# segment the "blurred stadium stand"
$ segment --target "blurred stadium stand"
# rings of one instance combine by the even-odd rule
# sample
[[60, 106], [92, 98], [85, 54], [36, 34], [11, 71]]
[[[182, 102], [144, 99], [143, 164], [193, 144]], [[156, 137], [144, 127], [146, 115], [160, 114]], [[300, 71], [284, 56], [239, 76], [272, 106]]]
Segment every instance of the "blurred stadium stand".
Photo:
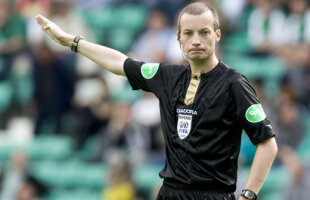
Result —
[[[62, 117], [63, 129], [56, 133], [52, 131], [53, 124], [47, 122], [44, 126], [44, 133], [34, 133], [37, 103], [33, 99], [35, 87], [33, 79], [33, 52], [37, 49], [39, 41], [33, 42], [37, 39], [44, 43], [49, 43], [39, 30], [33, 28], [34, 16], [40, 12], [52, 18], [51, 8], [58, 3], [63, 4], [63, 0], [30, 1], [24, 0], [2, 0], [1, 3], [8, 2], [11, 8], [9, 15], [20, 15], [27, 25], [27, 31], [37, 35], [23, 35], [24, 41], [27, 45], [13, 52], [5, 52], [13, 44], [5, 44], [11, 36], [18, 33], [6, 34], [10, 27], [10, 21], [3, 21], [0, 17], [0, 72], [6, 71], [8, 55], [14, 56], [9, 72], [0, 78], [0, 168], [0, 185], [7, 172], [11, 169], [10, 162], [11, 154], [18, 149], [22, 149], [29, 159], [29, 173], [49, 188], [48, 192], [43, 198], [47, 200], [104, 200], [102, 194], [108, 183], [110, 173], [107, 160], [96, 161], [92, 160], [99, 151], [103, 142], [101, 133], [102, 127], [106, 127], [106, 122], [111, 113], [102, 105], [103, 113], [108, 116], [99, 116], [92, 108], [100, 110], [96, 100], [107, 102], [126, 102], [131, 105], [136, 99], [144, 98], [144, 95], [131, 91], [127, 94], [129, 86], [124, 80], [115, 78], [108, 73], [97, 69], [84, 74], [76, 72], [76, 82], [93, 78], [104, 79], [107, 85], [120, 86], [116, 91], [107, 91], [105, 95], [85, 99], [93, 102], [86, 105], [76, 105], [76, 99], [72, 98], [71, 110]], [[278, 108], [286, 98], [284, 91], [287, 86], [292, 87], [294, 92], [298, 91], [294, 86], [294, 82], [285, 82], [284, 78], [291, 75], [288, 71], [292, 69], [304, 69], [302, 83], [306, 86], [310, 84], [310, 55], [300, 58], [291, 57], [286, 55], [298, 55], [300, 45], [308, 47], [310, 42], [305, 40], [289, 48], [285, 45], [276, 50], [272, 48], [258, 52], [248, 38], [248, 20], [251, 14], [265, 0], [244, 0], [236, 1], [234, 6], [240, 6], [240, 13], [226, 13], [225, 7], [229, 7], [229, 1], [209, 0], [218, 8], [222, 17], [235, 16], [234, 18], [223, 20], [223, 38], [219, 45], [219, 51], [220, 59], [243, 74], [251, 81], [258, 79], [262, 80], [264, 92], [267, 97], [266, 106], [273, 105], [269, 115], [272, 124], [278, 124]], [[141, 0], [131, 1], [122, 0], [115, 2], [107, 0], [96, 2], [94, 6], [90, 7], [70, 1], [70, 11], [80, 16], [93, 38], [93, 42], [108, 46], [133, 56], [132, 48], [138, 37], [147, 30], [148, 17], [153, 10], [161, 10], [166, 13], [165, 1], [151, 1], [147, 3]], [[147, 199], [152, 199], [156, 186], [161, 184], [158, 174], [163, 165], [162, 152], [160, 133], [157, 129], [159, 124], [145, 127], [140, 124], [146, 134], [145, 150], [147, 156], [142, 163], [133, 166], [132, 176], [134, 184], [144, 192]], [[259, 195], [260, 199], [267, 200], [281, 200], [286, 199], [284, 190], [290, 183], [294, 182], [294, 175], [291, 169], [280, 161], [275, 163]], [[310, 160], [310, 102], [310, 85], [308, 90], [300, 96], [295, 94], [298, 106], [301, 110], [300, 118], [306, 128], [298, 146], [293, 149], [305, 170], [309, 170]], [[255, 151], [255, 148], [244, 133], [241, 148], [239, 174], [237, 194], [245, 183]], [[90, 132], [84, 145], [81, 149], [76, 149], [76, 138], [79, 134], [74, 128], [76, 120], [71, 112], [77, 108], [87, 110], [95, 120], [90, 123], [86, 130]], [[59, 52], [48, 45], [55, 57], [63, 59], [69, 59], [71, 63], [78, 63], [80, 58], [67, 50]], [[130, 151], [125, 137], [120, 137], [116, 142], [117, 150], [121, 150], [128, 156]], [[291, 13], [289, 1], [281, 0], [275, 7], [281, 9], [288, 17]], [[169, 28], [174, 31], [174, 19], [170, 19]], [[85, 68], [92, 69], [90, 64], [82, 62]], [[286, 54], [287, 50], [293, 49], [297, 52]], [[176, 16], [177, 13], [168, 13], [168, 16]], [[190, 1], [180, 1], [183, 6]], [[73, 64], [72, 69], [77, 70], [77, 64]], [[103, 125], [96, 127], [98, 121]], [[295, 61], [307, 60], [303, 63]], [[309, 4], [305, 7], [309, 11]], [[169, 62], [168, 57], [163, 60]], [[2, 191], [3, 187], [0, 187], [0, 195]], [[301, 191], [306, 194], [310, 191]], [[280, 138], [282, 133], [277, 133]], [[300, 197], [299, 200], [307, 200]]]

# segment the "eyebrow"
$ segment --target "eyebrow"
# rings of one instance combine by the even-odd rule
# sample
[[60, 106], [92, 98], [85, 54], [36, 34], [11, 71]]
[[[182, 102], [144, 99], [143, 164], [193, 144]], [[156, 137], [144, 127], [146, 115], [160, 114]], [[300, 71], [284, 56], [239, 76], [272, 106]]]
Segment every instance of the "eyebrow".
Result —
[[[204, 31], [205, 30], [210, 31], [210, 29], [211, 28], [205, 27], [197, 31], [201, 32], [199, 31]], [[194, 30], [190, 29], [185, 28], [185, 29], [182, 30], [184, 31], [192, 31]]]

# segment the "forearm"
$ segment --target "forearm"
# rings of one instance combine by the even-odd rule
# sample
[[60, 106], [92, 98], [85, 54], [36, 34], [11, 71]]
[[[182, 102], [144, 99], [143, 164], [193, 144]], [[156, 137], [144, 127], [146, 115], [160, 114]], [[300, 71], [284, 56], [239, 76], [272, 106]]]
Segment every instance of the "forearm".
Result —
[[[77, 51], [81, 54], [85, 56], [104, 68], [113, 73], [119, 75], [125, 75], [123, 68], [124, 63], [127, 58], [127, 56], [120, 52], [110, 48], [96, 44], [89, 42], [85, 40], [80, 40], [77, 47]], [[68, 34], [66, 37], [67, 42], [64, 43], [70, 48], [73, 40], [75, 36]]]
[[78, 45], [78, 49], [77, 47], [78, 52], [85, 56], [104, 68], [115, 74], [125, 76], [124, 70], [123, 67], [125, 61], [128, 57], [122, 53], [113, 49], [103, 46], [99, 45], [83, 40], [81, 40]]
[[244, 189], [248, 189], [258, 194], [270, 170], [272, 164], [276, 156], [277, 152], [277, 146], [274, 138], [271, 138], [257, 145], [257, 149], [255, 155], [252, 165], [249, 177], [248, 178], [246, 185], [245, 184]]

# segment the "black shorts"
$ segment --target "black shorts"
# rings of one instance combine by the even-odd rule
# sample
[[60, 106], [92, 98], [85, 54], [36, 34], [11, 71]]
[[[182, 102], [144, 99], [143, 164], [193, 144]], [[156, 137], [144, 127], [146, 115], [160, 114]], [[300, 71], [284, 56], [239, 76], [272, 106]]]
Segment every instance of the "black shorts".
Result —
[[220, 192], [214, 191], [194, 190], [189, 190], [175, 189], [165, 185], [163, 185], [160, 190], [156, 200], [236, 200], [234, 194], [232, 193]]

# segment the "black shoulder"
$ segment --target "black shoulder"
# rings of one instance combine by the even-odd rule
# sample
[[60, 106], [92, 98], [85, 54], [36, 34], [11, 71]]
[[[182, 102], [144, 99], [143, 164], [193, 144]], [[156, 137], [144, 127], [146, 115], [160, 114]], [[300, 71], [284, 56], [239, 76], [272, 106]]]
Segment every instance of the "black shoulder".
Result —
[[178, 65], [167, 63], [162, 63], [161, 62], [160, 67], [168, 71], [174, 72], [176, 73], [182, 71], [186, 71], [184, 70], [189, 69], [189, 66], [179, 65]]
[[189, 66], [179, 65], [165, 63], [161, 63], [160, 65], [160, 69], [162, 76], [164, 73], [164, 77], [168, 78], [166, 79], [171, 79], [179, 77], [186, 72], [190, 70]]
[[238, 71], [229, 67], [227, 69], [226, 78], [228, 85], [233, 85], [244, 82], [249, 82], [247, 78], [242, 74]]

